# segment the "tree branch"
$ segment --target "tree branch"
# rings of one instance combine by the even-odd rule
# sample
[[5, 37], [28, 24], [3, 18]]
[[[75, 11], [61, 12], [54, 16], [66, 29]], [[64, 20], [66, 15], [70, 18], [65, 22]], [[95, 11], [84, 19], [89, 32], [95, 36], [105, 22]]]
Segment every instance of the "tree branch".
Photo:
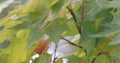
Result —
[[74, 43], [65, 38], [60, 38], [63, 39], [66, 41], [70, 44], [74, 46], [78, 47], [84, 50], [86, 56], [87, 56], [87, 52], [86, 49], [85, 49], [81, 46]]
[[76, 44], [64, 38], [61, 39], [63, 39], [68, 42], [68, 43], [72, 45], [83, 49], [83, 47]]
[[73, 10], [71, 6], [67, 6], [67, 8], [72, 16], [76, 25], [77, 28], [80, 35], [81, 35], [81, 27], [77, 25], [77, 20], [74, 12], [73, 11]]
[[54, 55], [53, 62], [54, 63], [55, 63], [56, 59], [57, 59], [56, 54], [57, 49], [57, 45], [55, 45]]

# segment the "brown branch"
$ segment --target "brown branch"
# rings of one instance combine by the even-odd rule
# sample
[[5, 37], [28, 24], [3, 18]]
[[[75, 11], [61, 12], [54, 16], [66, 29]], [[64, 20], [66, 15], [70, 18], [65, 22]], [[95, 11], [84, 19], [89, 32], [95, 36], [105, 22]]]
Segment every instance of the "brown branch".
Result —
[[[67, 8], [72, 16], [76, 25], [77, 28], [80, 35], [82, 34], [81, 26], [78, 26], [77, 24], [77, 20], [74, 12], [71, 6], [67, 6]], [[86, 49], [83, 48], [83, 47], [73, 43], [70, 41], [64, 38], [61, 38], [65, 40], [70, 44], [78, 47], [84, 49], [85, 54], [87, 57], [87, 53]], [[85, 16], [84, 11], [84, 4], [85, 0], [82, 0], [81, 13], [81, 19], [84, 19]]]
[[74, 12], [73, 11], [73, 10], [71, 6], [67, 6], [67, 8], [72, 16], [76, 25], [77, 28], [80, 35], [81, 35], [81, 27], [77, 25], [77, 20]]
[[83, 47], [76, 44], [64, 38], [61, 39], [63, 39], [69, 43], [70, 44], [77, 47], [82, 48], [83, 48]]
[[65, 38], [60, 38], [63, 39], [68, 42], [68, 43], [72, 45], [80, 48], [84, 50], [86, 56], [87, 56], [87, 52], [86, 49], [85, 49], [81, 46], [74, 43], [70, 41]]

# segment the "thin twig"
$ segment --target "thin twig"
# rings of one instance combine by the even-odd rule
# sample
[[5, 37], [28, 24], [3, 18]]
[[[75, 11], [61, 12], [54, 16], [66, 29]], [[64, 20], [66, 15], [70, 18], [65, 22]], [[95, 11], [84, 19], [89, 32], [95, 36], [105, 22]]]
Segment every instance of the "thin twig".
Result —
[[[78, 26], [77, 24], [77, 20], [74, 12], [71, 5], [69, 6], [67, 6], [67, 8], [72, 16], [76, 25], [77, 28], [80, 35], [82, 34], [81, 26]], [[82, 0], [81, 13], [81, 19], [83, 20], [85, 16], [84, 11], [84, 4], [85, 0]], [[73, 43], [70, 41], [64, 38], [61, 38], [65, 40], [70, 44], [78, 47], [84, 49], [85, 54], [87, 57], [87, 53], [86, 49], [83, 48], [83, 47]]]
[[76, 25], [77, 28], [80, 35], [81, 35], [81, 27], [77, 25], [77, 20], [74, 12], [73, 11], [73, 10], [71, 6], [67, 6], [67, 8], [72, 16]]
[[56, 59], [57, 59], [56, 54], [57, 49], [57, 45], [55, 45], [54, 56], [53, 63], [55, 63]]
[[69, 43], [70, 44], [77, 47], [82, 48], [83, 48], [83, 47], [76, 44], [64, 38], [61, 39], [63, 39]]
[[81, 46], [74, 43], [65, 38], [60, 38], [63, 39], [66, 41], [70, 44], [74, 46], [78, 47], [84, 50], [86, 56], [87, 56], [87, 52], [86, 49], [85, 49]]

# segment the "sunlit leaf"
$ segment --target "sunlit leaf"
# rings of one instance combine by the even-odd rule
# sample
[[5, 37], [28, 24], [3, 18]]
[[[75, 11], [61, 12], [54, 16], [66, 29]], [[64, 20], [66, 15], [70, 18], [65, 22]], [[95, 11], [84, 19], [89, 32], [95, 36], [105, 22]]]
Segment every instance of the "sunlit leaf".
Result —
[[[17, 36], [17, 38], [10, 38], [11, 43], [12, 42], [9, 49], [10, 49], [10, 54], [8, 63], [15, 63], [24, 62], [26, 60], [27, 54], [27, 50], [24, 49], [27, 43], [26, 39], [25, 38], [28, 38], [24, 35], [26, 34], [29, 32], [25, 30], [21, 31], [20, 31]], [[22, 33], [23, 35], [21, 35]], [[24, 37], [24, 40], [23, 38]]]
[[0, 35], [1, 39], [0, 37], [0, 43], [4, 42], [8, 37], [14, 35], [15, 33], [15, 31], [9, 29], [5, 29], [1, 31], [0, 30]]
[[[26, 51], [24, 51], [24, 48], [26, 44], [24, 43], [27, 43], [23, 40], [19, 39], [11, 39], [12, 44], [11, 45], [11, 50], [9, 59], [8, 63], [17, 63], [22, 62], [26, 60]], [[18, 45], [18, 43], [19, 43], [19, 44]]]
[[63, 63], [62, 59], [58, 59], [55, 63]]

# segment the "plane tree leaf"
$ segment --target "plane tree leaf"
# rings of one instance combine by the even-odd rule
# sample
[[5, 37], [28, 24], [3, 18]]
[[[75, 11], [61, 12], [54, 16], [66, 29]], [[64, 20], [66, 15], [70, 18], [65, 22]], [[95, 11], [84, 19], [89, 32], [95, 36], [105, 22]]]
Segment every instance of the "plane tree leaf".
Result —
[[57, 19], [56, 19], [52, 22], [49, 24], [48, 25], [46, 29], [45, 27], [45, 33], [50, 36], [50, 40], [51, 40], [57, 43], [61, 37], [63, 33], [69, 29], [69, 28], [66, 23], [66, 20], [64, 19], [59, 18]]

